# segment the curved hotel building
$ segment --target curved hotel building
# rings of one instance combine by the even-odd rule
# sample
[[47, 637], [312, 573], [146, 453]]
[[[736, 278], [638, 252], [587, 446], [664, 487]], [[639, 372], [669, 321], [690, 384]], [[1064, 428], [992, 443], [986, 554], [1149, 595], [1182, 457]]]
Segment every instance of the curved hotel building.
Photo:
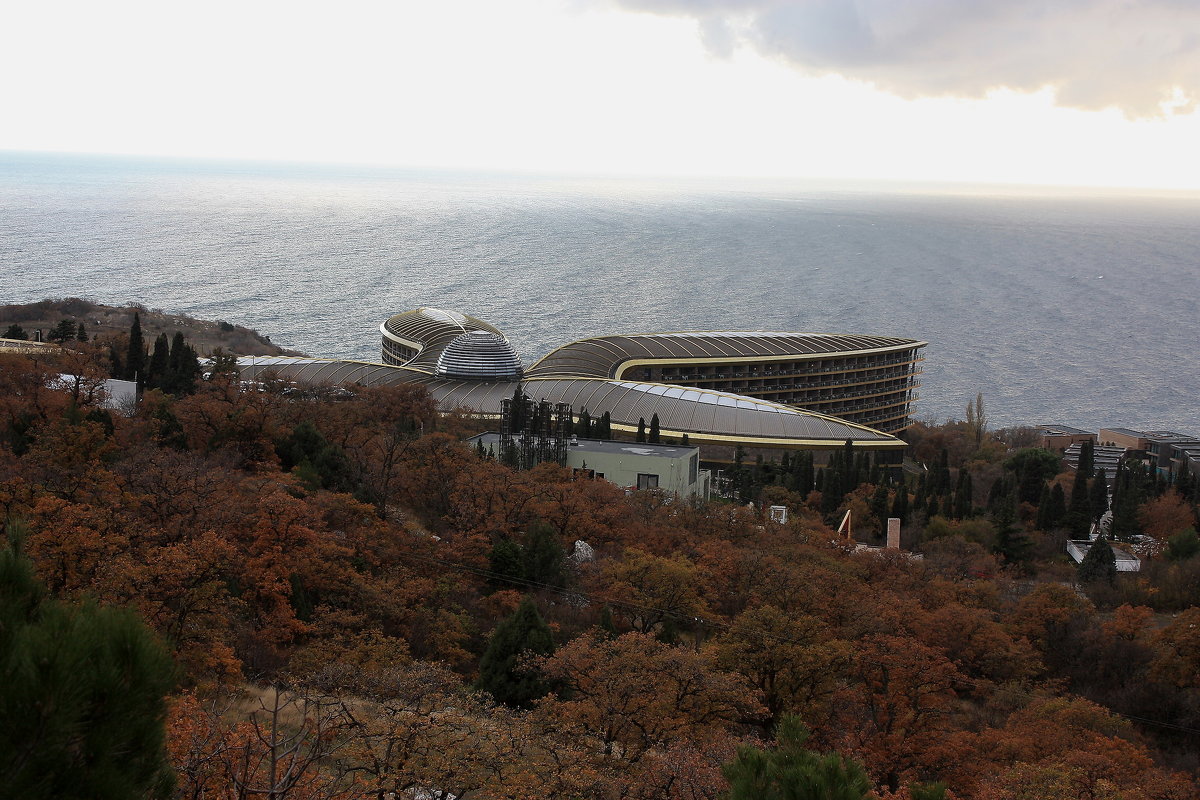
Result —
[[658, 415], [662, 438], [672, 442], [686, 437], [718, 458], [740, 445], [748, 448], [831, 449], [850, 441], [855, 447], [897, 451], [906, 445], [894, 435], [908, 426], [924, 342], [898, 338], [752, 332], [719, 332], [622, 335], [581, 340], [555, 350], [527, 369], [502, 333], [488, 323], [460, 313], [423, 307], [390, 318], [381, 325], [383, 363], [273, 357], [248, 357], [240, 360], [243, 376], [250, 378], [269, 372], [298, 383], [379, 385], [404, 382], [422, 384], [443, 411], [463, 409], [482, 416], [499, 417], [503, 403], [521, 385], [532, 398], [569, 404], [577, 413], [587, 409], [594, 418], [608, 411], [613, 430], [633, 435], [640, 422]]

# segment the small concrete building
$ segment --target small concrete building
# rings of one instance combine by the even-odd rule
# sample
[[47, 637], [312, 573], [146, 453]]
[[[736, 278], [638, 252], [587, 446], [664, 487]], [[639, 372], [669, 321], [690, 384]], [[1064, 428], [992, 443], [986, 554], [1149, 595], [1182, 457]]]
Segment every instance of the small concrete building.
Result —
[[[695, 447], [587, 439], [572, 436], [567, 445], [565, 466], [597, 478], [601, 478], [628, 489], [657, 489], [683, 498], [696, 497], [708, 499], [711, 483], [710, 472], [699, 469], [699, 449]], [[499, 458], [501, 448], [501, 437], [499, 433], [489, 432], [468, 439], [472, 447], [480, 446]]]

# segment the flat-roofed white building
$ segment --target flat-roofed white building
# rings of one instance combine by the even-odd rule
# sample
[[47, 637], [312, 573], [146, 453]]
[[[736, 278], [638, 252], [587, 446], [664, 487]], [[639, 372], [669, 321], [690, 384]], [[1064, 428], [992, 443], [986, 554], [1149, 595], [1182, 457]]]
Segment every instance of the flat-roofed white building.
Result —
[[[572, 436], [567, 445], [565, 466], [578, 471], [585, 471], [592, 477], [606, 480], [624, 488], [637, 490], [656, 489], [684, 498], [694, 497], [707, 498], [710, 491], [710, 472], [699, 469], [699, 448], [683, 446], [589, 439], [582, 439]], [[468, 440], [472, 447], [479, 446], [501, 459], [502, 436], [498, 433], [483, 433]]]

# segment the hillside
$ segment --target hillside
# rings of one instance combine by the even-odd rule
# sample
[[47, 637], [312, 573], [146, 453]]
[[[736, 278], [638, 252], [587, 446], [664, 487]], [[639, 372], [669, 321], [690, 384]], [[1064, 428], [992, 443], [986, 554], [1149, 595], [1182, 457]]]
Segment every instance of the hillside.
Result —
[[128, 334], [135, 312], [139, 313], [144, 338], [151, 343], [161, 332], [171, 336], [177, 331], [181, 331], [201, 356], [207, 356], [218, 347], [241, 355], [305, 355], [273, 344], [270, 339], [254, 330], [221, 320], [209, 321], [147, 308], [141, 305], [110, 306], [79, 298], [46, 299], [30, 304], [12, 304], [0, 306], [0, 330], [14, 323], [20, 325], [33, 339], [35, 330], [41, 329], [45, 335], [65, 318], [85, 324], [88, 336], [104, 338], [105, 334]]

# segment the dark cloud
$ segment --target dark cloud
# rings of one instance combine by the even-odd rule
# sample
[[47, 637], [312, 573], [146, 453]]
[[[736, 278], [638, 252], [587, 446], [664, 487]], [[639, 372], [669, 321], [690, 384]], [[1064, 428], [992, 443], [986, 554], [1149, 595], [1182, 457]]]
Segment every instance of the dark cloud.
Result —
[[783, 58], [815, 73], [833, 73], [874, 83], [878, 87], [907, 97], [949, 95], [975, 97], [999, 86], [1032, 92], [1051, 85], [1061, 105], [1090, 109], [1116, 106], [1132, 117], [1159, 116], [1161, 103], [1179, 90], [1191, 102], [1200, 92], [1200, 0], [616, 0], [625, 8], [696, 19], [712, 51], [727, 54], [736, 44], [748, 44], [764, 54]]

